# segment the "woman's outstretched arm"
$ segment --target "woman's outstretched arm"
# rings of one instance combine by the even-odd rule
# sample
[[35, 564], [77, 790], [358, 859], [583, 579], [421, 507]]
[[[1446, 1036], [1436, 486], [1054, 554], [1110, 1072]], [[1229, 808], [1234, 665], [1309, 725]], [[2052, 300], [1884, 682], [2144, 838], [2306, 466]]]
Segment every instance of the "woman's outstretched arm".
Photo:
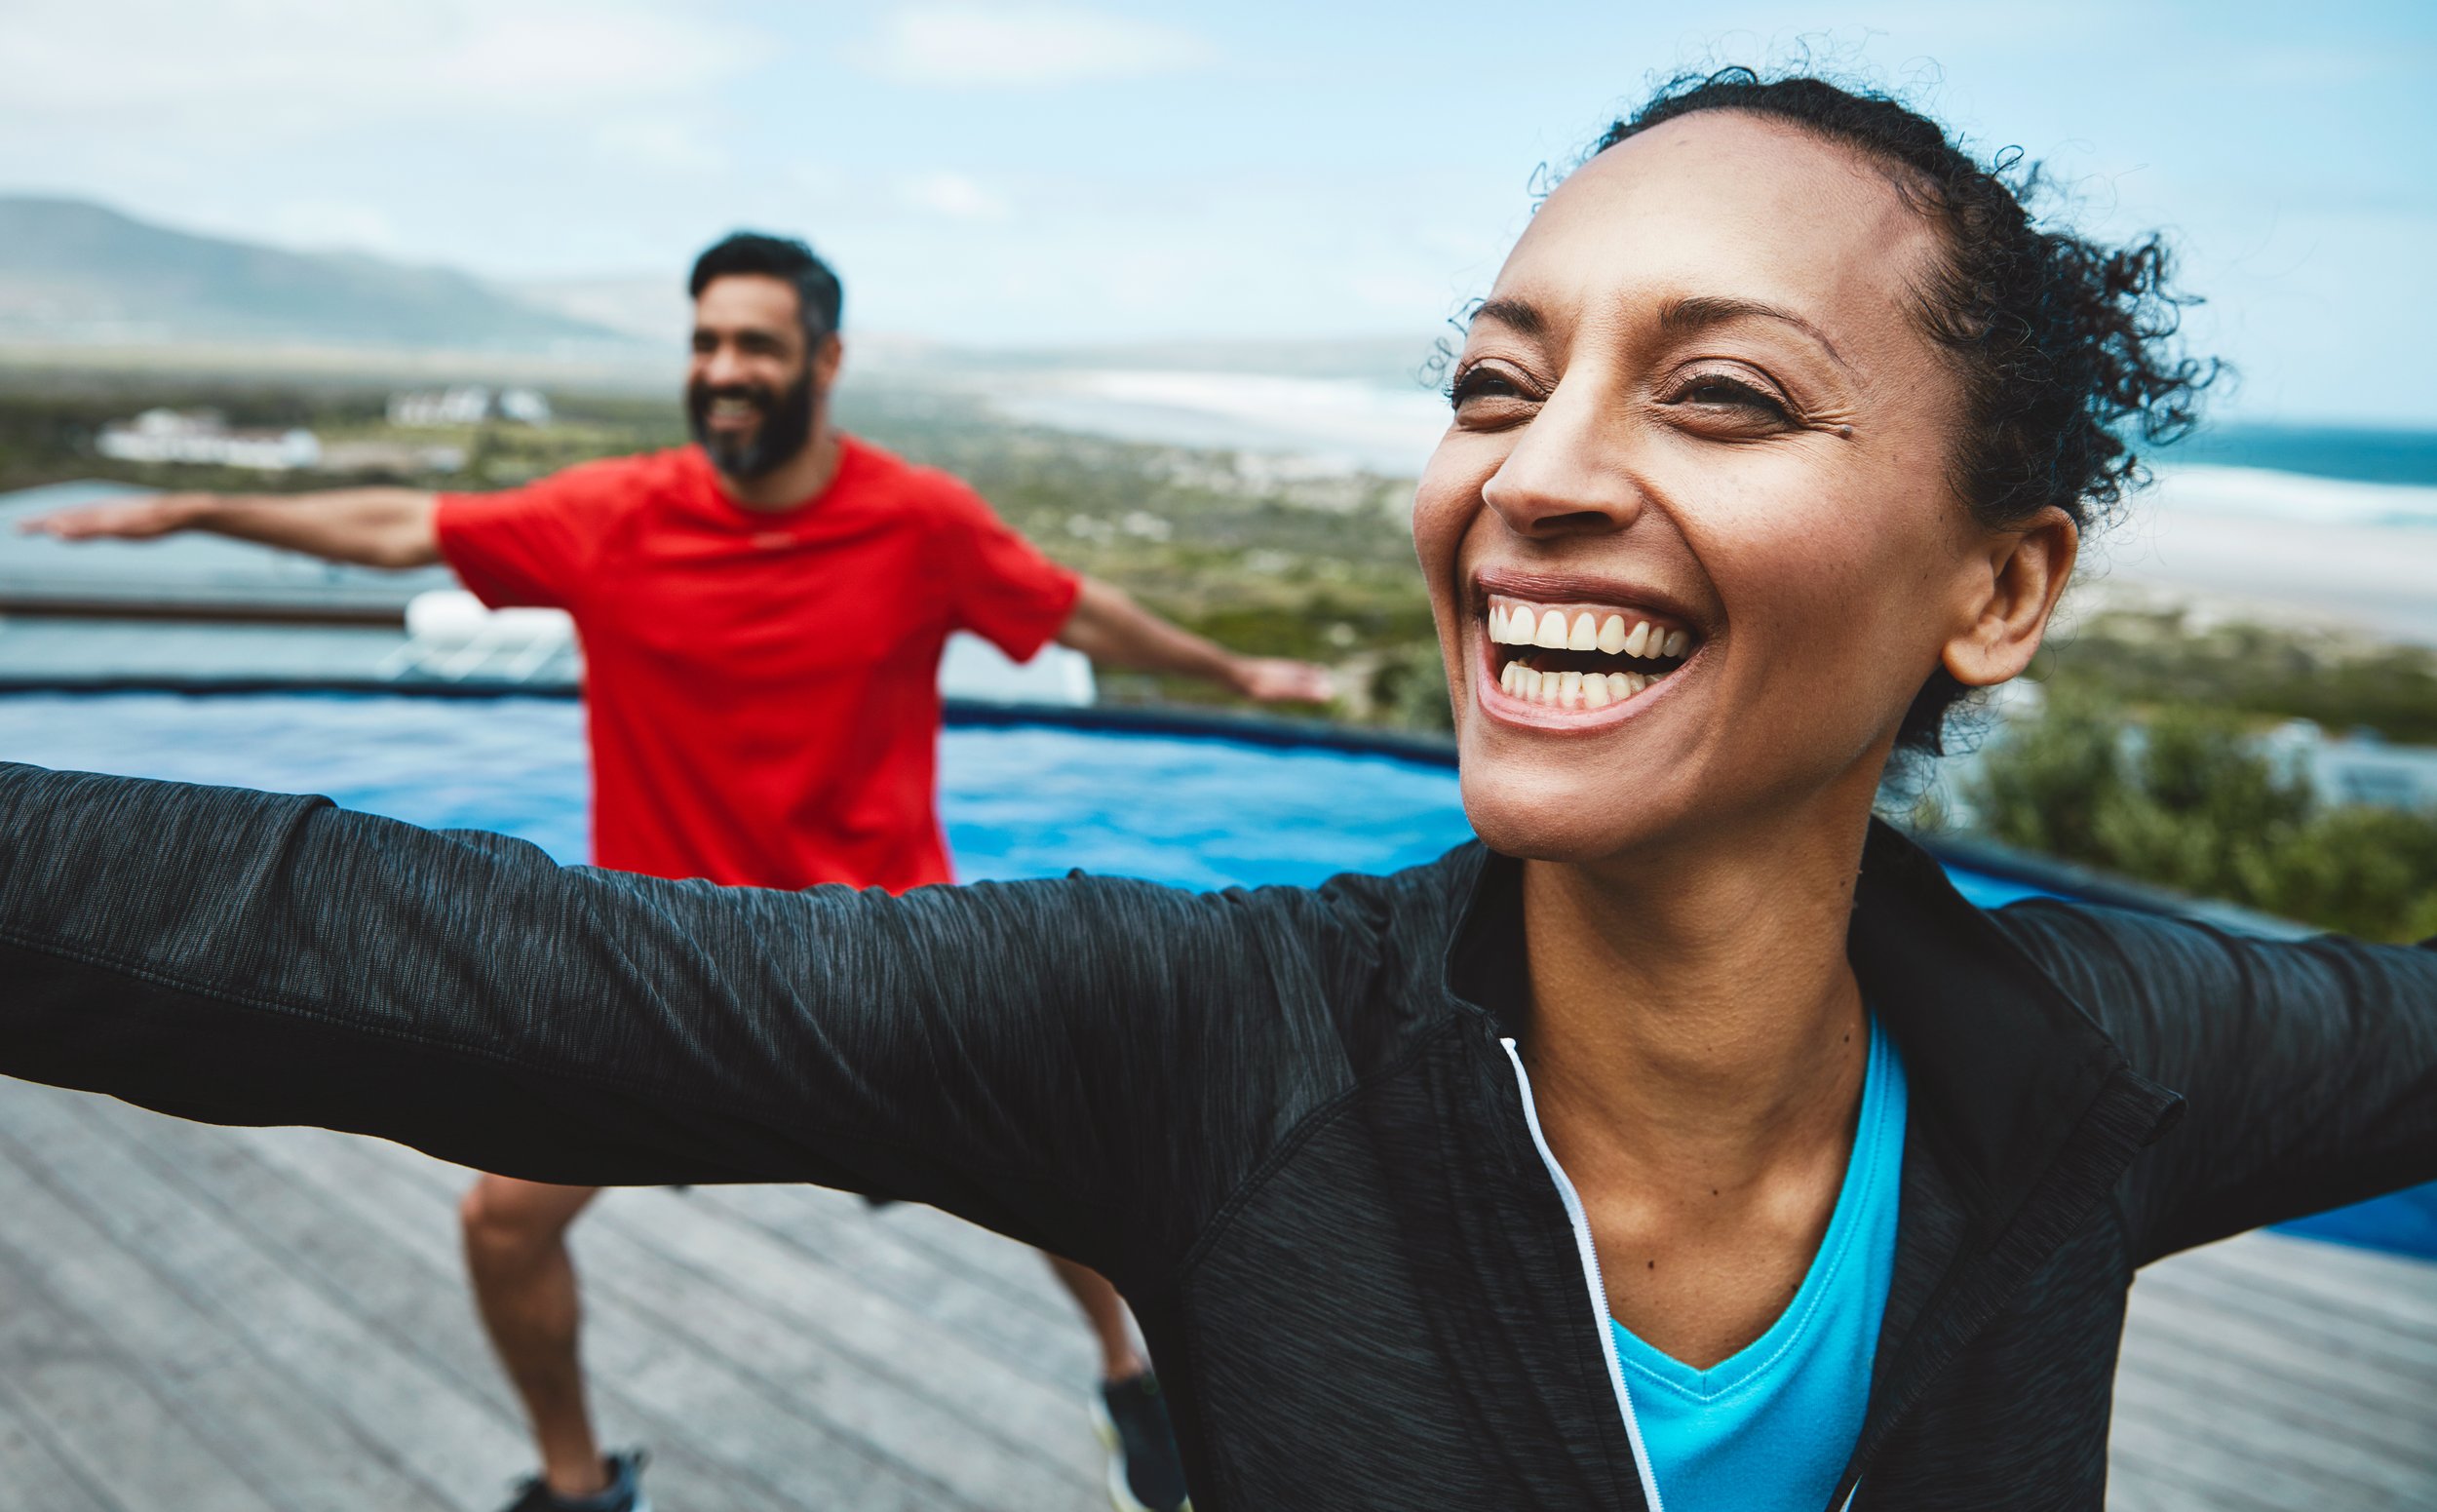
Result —
[[2186, 1097], [2186, 1116], [2138, 1163], [2124, 1193], [2124, 1213], [2140, 1261], [2246, 1230], [2437, 1179], [2437, 949], [2375, 945], [2335, 935], [2297, 941], [2262, 940], [2157, 915], [2031, 903], [2003, 911], [2006, 926], [2116, 1036], [2138, 1070]]
[[535, 847], [486, 834], [435, 833], [306, 798], [0, 765], [0, 1073], [101, 1092], [192, 1119], [242, 1124], [312, 1124], [389, 1137], [468, 1165], [562, 1183], [805, 1181], [925, 1201], [1098, 1264], [1116, 1261], [1117, 1213], [1146, 1201], [1187, 1207], [1223, 1161], [1288, 1113], [1257, 1067], [1286, 1021], [1315, 1012], [1322, 970], [1304, 954], [1315, 902], [1306, 892], [1196, 895], [1131, 881], [1087, 879], [924, 890], [900, 898], [832, 886], [796, 893], [668, 881], [556, 864]]

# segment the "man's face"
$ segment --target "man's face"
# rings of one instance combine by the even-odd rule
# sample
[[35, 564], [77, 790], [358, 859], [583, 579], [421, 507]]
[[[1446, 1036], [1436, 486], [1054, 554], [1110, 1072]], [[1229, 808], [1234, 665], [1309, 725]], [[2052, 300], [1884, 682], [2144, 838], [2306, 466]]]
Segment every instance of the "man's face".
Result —
[[721, 473], [746, 481], [767, 475], [799, 454], [809, 440], [829, 370], [834, 370], [835, 336], [825, 339], [821, 353], [808, 352], [795, 288], [775, 276], [738, 274], [714, 279], [697, 298], [685, 404], [692, 432]]

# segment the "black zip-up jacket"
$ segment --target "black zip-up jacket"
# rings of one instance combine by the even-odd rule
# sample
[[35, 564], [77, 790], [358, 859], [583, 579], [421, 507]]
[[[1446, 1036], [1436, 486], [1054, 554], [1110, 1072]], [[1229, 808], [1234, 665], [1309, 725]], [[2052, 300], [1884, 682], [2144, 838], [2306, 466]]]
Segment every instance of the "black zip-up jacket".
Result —
[[[1472, 845], [1396, 875], [1212, 895], [1095, 878], [879, 893], [730, 889], [558, 866], [535, 848], [484, 834], [431, 833], [307, 799], [0, 766], [0, 1072], [87, 1089], [215, 1123], [310, 1123], [390, 1137], [471, 1166], [564, 1183], [805, 1181], [930, 1203], [1107, 1272], [1134, 1303], [1160, 1366], [1201, 1509], [1582, 1509], [1654, 1506], [1609, 1350], [1604, 1302], [1563, 1177], [1541, 1152], [1509, 1039], [1527, 1036], [1517, 866]], [[2269, 943], [2160, 917], [2042, 902], [1981, 912], [1912, 844], [1882, 829], [1869, 840], [1849, 948], [1867, 995], [1905, 1058], [1911, 1094], [1896, 1265], [1862, 1434], [1836, 1498], [1865, 1508], [2100, 1508], [2118, 1332], [2134, 1268], [2173, 1250], [2437, 1176], [2437, 952], [2340, 940]]]

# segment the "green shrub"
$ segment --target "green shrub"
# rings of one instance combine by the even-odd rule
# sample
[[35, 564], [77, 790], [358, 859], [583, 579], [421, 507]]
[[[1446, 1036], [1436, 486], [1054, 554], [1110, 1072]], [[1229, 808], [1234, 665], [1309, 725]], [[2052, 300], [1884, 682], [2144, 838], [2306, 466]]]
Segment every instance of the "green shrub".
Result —
[[2121, 609], [2095, 614], [2068, 633], [2053, 634], [2034, 665], [2033, 676], [2052, 686], [2071, 686], [2113, 707], [2138, 709], [2187, 704], [2263, 718], [2306, 717], [2332, 729], [2371, 728], [2399, 743], [2437, 743], [2437, 650], [2418, 646], [2378, 644], [2307, 629], [2246, 623], [2196, 624], [2183, 611], [2147, 612]]
[[1453, 722], [1445, 667], [1436, 639], [1405, 644], [1384, 655], [1373, 677], [1372, 694], [1382, 722], [1404, 729], [1437, 732], [1452, 731]]
[[2164, 705], [2139, 724], [2083, 700], [2058, 698], [2044, 717], [2017, 727], [1988, 752], [1966, 793], [1983, 830], [1997, 840], [2202, 896], [2213, 897], [2367, 938], [2405, 941], [2437, 934], [2437, 815], [2352, 806], [2321, 807], [2304, 780], [2277, 771], [2229, 714], [2185, 705]]

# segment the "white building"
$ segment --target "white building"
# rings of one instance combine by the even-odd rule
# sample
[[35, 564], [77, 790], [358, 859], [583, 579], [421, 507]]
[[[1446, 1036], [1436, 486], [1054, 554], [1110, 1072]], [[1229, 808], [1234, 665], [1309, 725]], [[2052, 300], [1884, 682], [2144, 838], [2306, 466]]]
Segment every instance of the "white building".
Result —
[[311, 430], [230, 430], [218, 413], [208, 410], [185, 412], [154, 407], [131, 420], [104, 425], [96, 444], [101, 455], [117, 460], [153, 463], [176, 462], [279, 471], [312, 468], [321, 460], [321, 443]]
[[495, 418], [531, 426], [549, 425], [554, 416], [547, 397], [531, 387], [511, 387], [495, 391], [484, 385], [456, 385], [443, 390], [396, 393], [386, 405], [389, 424], [404, 428], [472, 427]]

